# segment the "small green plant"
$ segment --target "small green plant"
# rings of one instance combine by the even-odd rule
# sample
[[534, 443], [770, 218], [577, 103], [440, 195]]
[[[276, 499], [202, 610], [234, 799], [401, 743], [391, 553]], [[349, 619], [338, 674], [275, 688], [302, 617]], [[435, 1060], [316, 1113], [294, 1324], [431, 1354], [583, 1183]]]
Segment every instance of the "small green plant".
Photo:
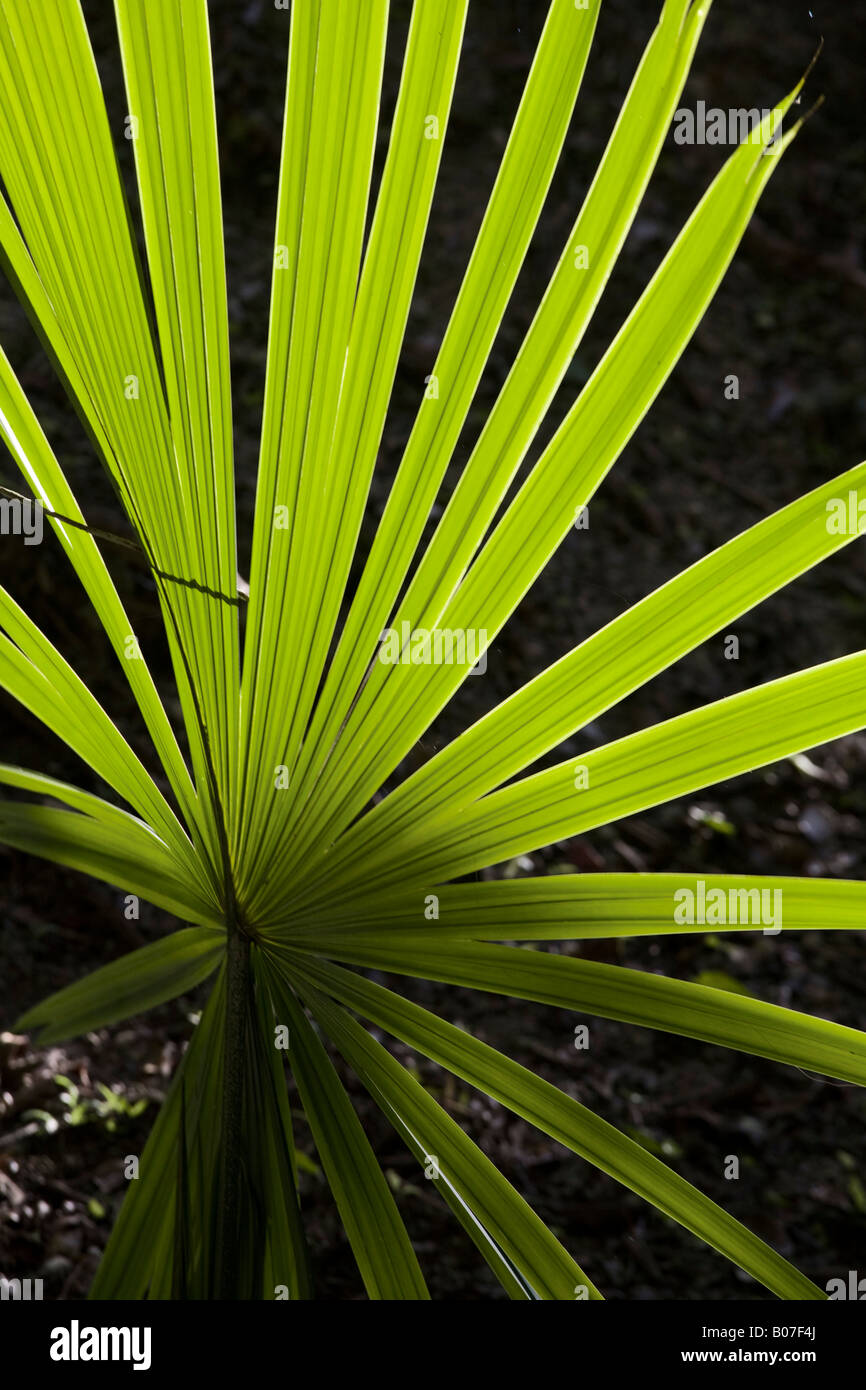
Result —
[[[333, 1045], [360, 1079], [513, 1299], [601, 1297], [569, 1252], [447, 1112], [366, 1025], [409, 1045], [614, 1177], [783, 1298], [822, 1299], [824, 1292], [665, 1163], [665, 1142], [624, 1133], [531, 1071], [365, 974], [370, 969], [452, 983], [678, 1033], [862, 1085], [866, 1079], [866, 1034], [734, 992], [729, 977], [696, 984], [512, 944], [756, 927], [762, 902], [784, 895], [784, 930], [862, 928], [866, 886], [860, 882], [603, 873], [471, 882], [474, 872], [862, 728], [866, 651], [770, 682], [533, 773], [537, 761], [622, 698], [858, 533], [827, 522], [839, 498], [866, 507], [866, 466], [854, 467], [729, 541], [597, 632], [395, 786], [401, 763], [476, 665], [592, 497], [666, 380], [713, 296], [761, 194], [800, 126], [779, 132], [802, 83], [728, 157], [522, 485], [511, 486], [574, 356], [631, 225], [670, 127], [710, 4], [667, 0], [537, 314], [430, 539], [423, 536], [551, 183], [592, 42], [600, 1], [553, 0], [480, 231], [382, 518], [355, 588], [348, 582], [415, 283], [458, 67], [467, 0], [416, 0], [381, 182], [370, 205], [387, 16], [386, 0], [311, 0], [293, 5], [258, 482], [245, 632], [239, 621], [226, 292], [208, 21], [205, 0], [115, 0], [129, 113], [122, 133], [111, 129], [78, 0], [0, 2], [0, 244], [10, 274], [67, 386], [152, 567], [182, 710], [184, 751], [78, 501], [6, 357], [0, 358], [0, 432], [101, 620], [153, 744], [147, 768], [82, 680], [7, 592], [0, 601], [0, 681], [103, 780], [108, 797], [8, 764], [0, 777], [21, 796], [0, 806], [1, 840], [141, 895], [187, 925], [31, 1008], [17, 1024], [50, 1041], [117, 1021], [213, 979], [212, 989], [131, 1183], [91, 1293], [98, 1298], [312, 1297], [285, 1071], [287, 1061], [365, 1286], [371, 1298], [425, 1299], [426, 1284], [394, 1197], [327, 1050]], [[126, 135], [134, 153], [145, 253], [140, 267], [113, 144]]]
[[[95, 1121], [102, 1121], [107, 1131], [112, 1134], [118, 1127], [118, 1118], [125, 1119], [135, 1118], [146, 1109], [148, 1101], [145, 1097], [133, 1102], [121, 1093], [113, 1091], [103, 1083], [95, 1083], [102, 1099], [82, 1096], [80, 1089], [69, 1077], [56, 1073], [53, 1080], [61, 1089], [61, 1103], [65, 1108], [62, 1117], [63, 1124], [76, 1127]], [[45, 1134], [56, 1133], [62, 1125], [56, 1116], [42, 1109], [34, 1109], [24, 1112], [23, 1118], [38, 1120]]]

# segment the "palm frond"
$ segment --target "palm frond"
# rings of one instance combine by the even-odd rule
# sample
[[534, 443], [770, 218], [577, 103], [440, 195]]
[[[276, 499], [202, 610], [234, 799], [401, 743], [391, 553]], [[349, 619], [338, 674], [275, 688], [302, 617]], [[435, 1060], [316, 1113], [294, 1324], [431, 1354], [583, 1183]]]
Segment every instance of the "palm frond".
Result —
[[[216, 978], [119, 1214], [91, 1293], [94, 1298], [310, 1298], [313, 1292], [297, 1138], [279, 1036], [285, 1030], [290, 1076], [368, 1297], [422, 1300], [429, 1296], [404, 1213], [328, 1047], [334, 1045], [514, 1301], [602, 1297], [558, 1237], [362, 1018], [500, 1103], [650, 1203], [784, 1299], [825, 1295], [757, 1236], [624, 1133], [515, 1061], [361, 973], [372, 969], [522, 998], [682, 1035], [864, 1085], [866, 1033], [725, 990], [510, 944], [699, 931], [672, 909], [695, 875], [595, 875], [472, 884], [453, 880], [864, 728], [862, 650], [708, 704], [584, 754], [535, 772], [537, 760], [729, 623], [850, 542], [825, 524], [833, 499], [866, 500], [866, 463], [847, 469], [697, 561], [541, 673], [395, 787], [394, 774], [494, 640], [589, 503], [670, 376], [714, 296], [761, 196], [803, 122], [777, 135], [803, 88], [803, 78], [723, 164], [523, 481], [516, 486], [633, 225], [686, 82], [711, 4], [666, 0], [545, 293], [435, 527], [428, 527], [549, 192], [591, 51], [601, 1], [552, 0], [474, 246], [369, 554], [358, 543], [411, 308], [458, 75], [468, 0], [414, 0], [391, 131], [380, 128], [388, 1], [313, 0], [292, 6], [249, 600], [243, 646], [240, 636], [227, 298], [216, 121], [206, 0], [115, 0], [138, 204], [131, 210], [79, 0], [0, 0], [0, 253], [147, 559], [164, 626], [175, 690], [160, 692], [67, 474], [6, 357], [0, 351], [0, 434], [30, 493], [39, 501], [124, 673], [149, 742], [145, 753], [12, 595], [0, 589], [0, 685], [74, 752], [100, 793], [36, 770], [1, 764], [0, 842], [147, 898], [184, 925], [26, 1010], [17, 1023], [46, 1042], [118, 1021]], [[722, 894], [784, 893], [786, 929], [863, 929], [863, 883], [709, 874], [703, 888]], [[478, 648], [439, 664], [378, 660], [385, 628], [479, 634]], [[749, 914], [718, 929], [755, 928]], [[378, 141], [385, 161], [372, 197]]]

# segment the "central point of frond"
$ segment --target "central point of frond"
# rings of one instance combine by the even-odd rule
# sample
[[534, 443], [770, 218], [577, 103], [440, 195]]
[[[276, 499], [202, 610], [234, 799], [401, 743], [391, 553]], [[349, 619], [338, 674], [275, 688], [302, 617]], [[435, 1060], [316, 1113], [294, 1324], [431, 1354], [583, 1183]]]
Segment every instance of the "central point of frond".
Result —
[[239, 934], [248, 940], [253, 943], [260, 944], [261, 939], [258, 931], [256, 927], [244, 920], [242, 916], [236, 914], [235, 921], [235, 925]]

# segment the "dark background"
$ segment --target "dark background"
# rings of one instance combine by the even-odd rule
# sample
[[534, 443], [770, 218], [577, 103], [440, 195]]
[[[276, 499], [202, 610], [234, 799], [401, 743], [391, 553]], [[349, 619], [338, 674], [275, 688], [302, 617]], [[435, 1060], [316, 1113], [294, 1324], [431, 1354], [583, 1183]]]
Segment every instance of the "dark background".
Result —
[[[591, 529], [570, 536], [491, 651], [486, 678], [472, 681], [406, 763], [414, 767], [483, 712], [623, 609], [725, 539], [863, 458], [866, 273], [864, 262], [863, 14], [857, 5], [777, 0], [759, 7], [716, 0], [681, 104], [769, 107], [798, 80], [823, 34], [825, 46], [803, 103], [827, 97], [780, 164], [720, 291], [660, 397], [590, 507]], [[603, 1020], [591, 1020], [591, 1051], [575, 1052], [571, 1012], [398, 979], [388, 981], [536, 1070], [639, 1138], [818, 1281], [866, 1270], [866, 1102], [862, 1092], [762, 1060]], [[201, 1002], [192, 997], [64, 1046], [39, 1052], [7, 1031], [0, 1039], [0, 1274], [44, 1277], [47, 1297], [77, 1297], [86, 1290], [122, 1195], [121, 1156], [140, 1151]], [[765, 873], [863, 878], [866, 739], [860, 735], [629, 820], [499, 867], [495, 875], [604, 870]], [[246, 565], [255, 481], [289, 17], [264, 0], [211, 5], [226, 224], [242, 566]], [[382, 508], [474, 241], [547, 8], [527, 0], [473, 0], [434, 209], [362, 540], [362, 555]], [[484, 1097], [420, 1060], [422, 1079], [532, 1203], [610, 1299], [771, 1297], [654, 1210]], [[697, 705], [863, 646], [866, 567], [857, 543], [727, 629], [740, 637], [740, 661], [724, 660], [722, 633], [564, 745], [563, 757]], [[139, 921], [125, 921], [120, 892], [2, 848], [3, 898], [0, 940], [0, 1029], [33, 1002], [174, 925], [144, 903]], [[660, 6], [628, 0], [605, 0], [577, 109], [547, 204], [456, 454], [456, 477], [504, 380], [574, 220]], [[862, 939], [856, 934], [783, 934], [564, 944], [551, 948], [691, 979], [715, 970], [762, 998], [862, 1027], [866, 994]], [[723, 147], [676, 146], [670, 136], [615, 273], [528, 462], [550, 436], [726, 154]], [[48, 530], [39, 551], [10, 541], [2, 550], [3, 581], [83, 675], [137, 749], [147, 752], [125, 682], [106, 660], [95, 622]], [[393, 1183], [435, 1298], [493, 1298], [500, 1290], [413, 1161], [351, 1079], [368, 1135]], [[111, 492], [26, 320], [5, 284], [0, 288], [0, 337], [93, 525], [123, 530]], [[302, 1191], [320, 1297], [358, 1298], [363, 1292], [302, 1119], [297, 1139], [312, 1161]], [[4, 758], [94, 787], [93, 779], [61, 743], [4, 697]], [[120, 552], [108, 556], [146, 652], [159, 672], [161, 651], [151, 579]], [[86, 1100], [99, 1099], [98, 1082], [148, 1109], [111, 1131], [90, 1105], [88, 1124], [68, 1125], [55, 1075], [69, 1076]], [[85, 4], [115, 130], [125, 114], [112, 10], [105, 0]], [[381, 167], [410, 9], [395, 3], [377, 167]], [[52, 1134], [25, 1113], [37, 1107], [61, 1121]], [[723, 1180], [724, 1156], [740, 1155], [740, 1181]], [[739, 375], [740, 400], [723, 399], [727, 374]], [[0, 482], [19, 486], [11, 461], [0, 468]], [[132, 152], [117, 140], [127, 175]]]

